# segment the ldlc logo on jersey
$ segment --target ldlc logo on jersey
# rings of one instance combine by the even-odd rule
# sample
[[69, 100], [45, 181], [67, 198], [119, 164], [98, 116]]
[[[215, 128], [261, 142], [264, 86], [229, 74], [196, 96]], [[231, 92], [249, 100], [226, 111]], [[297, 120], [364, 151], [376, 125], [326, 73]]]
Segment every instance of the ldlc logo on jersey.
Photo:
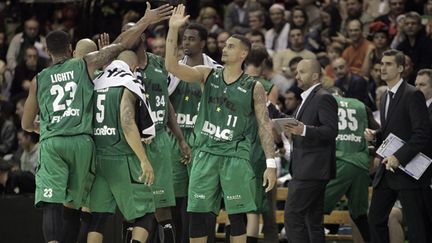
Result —
[[60, 116], [53, 116], [51, 122], [52, 123], [57, 123], [61, 121], [64, 117], [76, 116], [80, 116], [80, 109], [73, 109], [69, 107], [63, 112], [64, 113]]
[[154, 119], [155, 124], [159, 124], [163, 122], [164, 120], [165, 114], [165, 110], [160, 110], [156, 111], [152, 111], [151, 114]]
[[231, 141], [233, 138], [234, 131], [229, 129], [223, 129], [219, 126], [213, 124], [207, 121], [205, 121], [201, 133], [208, 135], [212, 138], [216, 140], [222, 140]]
[[197, 118], [197, 115], [191, 116], [191, 114], [186, 114], [178, 113], [176, 114], [177, 118], [177, 122], [180, 127], [187, 128], [193, 128]]

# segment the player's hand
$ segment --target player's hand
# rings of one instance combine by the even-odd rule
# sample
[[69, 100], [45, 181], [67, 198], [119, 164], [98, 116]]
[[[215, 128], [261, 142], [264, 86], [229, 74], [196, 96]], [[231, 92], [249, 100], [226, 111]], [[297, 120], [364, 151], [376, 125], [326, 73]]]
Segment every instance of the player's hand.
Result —
[[373, 129], [366, 128], [364, 132], [364, 136], [366, 140], [367, 141], [369, 142], [374, 140], [376, 136], [376, 130], [371, 130]]
[[394, 171], [400, 164], [400, 163], [397, 158], [393, 155], [390, 156], [384, 159], [383, 160], [381, 163], [385, 164], [386, 168], [386, 170], [390, 170], [390, 171], [394, 172]]
[[267, 168], [264, 173], [263, 178], [263, 188], [264, 186], [266, 187], [265, 191], [266, 193], [273, 189], [274, 186], [276, 182], [277, 177], [276, 174], [276, 168]]
[[100, 51], [103, 47], [110, 45], [108, 44], [110, 44], [110, 40], [109, 35], [108, 33], [103, 33], [99, 35], [98, 42], [98, 47]]
[[285, 131], [294, 135], [302, 135], [305, 128], [305, 126], [302, 122], [298, 121], [297, 125], [293, 124], [285, 124], [284, 129], [285, 127]]
[[144, 18], [145, 19], [151, 23], [149, 24], [154, 24], [159, 22], [165, 20], [169, 19], [173, 11], [173, 7], [168, 4], [165, 4], [155, 9], [151, 9], [151, 6], [149, 2], [146, 2], [147, 6]]
[[170, 18], [169, 23], [169, 27], [172, 28], [178, 28], [184, 25], [189, 18], [191, 16], [187, 15], [185, 17], [185, 7], [183, 4], [179, 4], [174, 10], [172, 15]]
[[143, 161], [140, 163], [142, 170], [142, 174], [139, 178], [139, 179], [142, 183], [143, 181], [145, 185], [150, 186], [153, 184], [154, 180], [154, 174], [153, 169], [151, 165], [148, 161]]
[[182, 152], [182, 158], [181, 162], [184, 164], [186, 164], [190, 163], [191, 159], [191, 150], [189, 146], [185, 141], [181, 141], [179, 144], [181, 152]]

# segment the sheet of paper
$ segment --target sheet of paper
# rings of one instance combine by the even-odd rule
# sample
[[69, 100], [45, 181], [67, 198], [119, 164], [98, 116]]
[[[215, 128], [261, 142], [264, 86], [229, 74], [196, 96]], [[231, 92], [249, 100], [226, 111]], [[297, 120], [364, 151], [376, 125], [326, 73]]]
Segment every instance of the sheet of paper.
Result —
[[[399, 170], [400, 169], [409, 175], [417, 180], [419, 179], [428, 167], [432, 162], [432, 159], [428, 157], [422, 153], [419, 153], [408, 163], [406, 167], [399, 166]], [[382, 157], [386, 158], [392, 155], [401, 147], [406, 143], [395, 135], [391, 133], [387, 137], [378, 149], [376, 153]]]

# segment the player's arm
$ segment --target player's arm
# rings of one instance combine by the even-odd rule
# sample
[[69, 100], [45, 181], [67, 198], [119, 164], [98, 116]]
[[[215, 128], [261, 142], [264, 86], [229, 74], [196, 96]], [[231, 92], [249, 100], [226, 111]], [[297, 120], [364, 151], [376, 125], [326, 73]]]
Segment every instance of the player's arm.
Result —
[[120, 34], [112, 44], [104, 47], [98, 51], [87, 54], [84, 58], [87, 64], [87, 68], [90, 75], [93, 75], [94, 71], [108, 64], [124, 50], [133, 48], [133, 47], [138, 41], [140, 37], [142, 32], [150, 25], [169, 18], [172, 11], [172, 7], [167, 4], [155, 9], [150, 9], [150, 5], [147, 1], [147, 6], [145, 14], [136, 24], [135, 26]]
[[185, 139], [176, 119], [175, 111], [170, 101], [168, 103], [168, 124], [167, 124], [173, 134], [176, 138], [179, 143], [180, 149], [182, 153], [184, 159], [183, 160], [184, 163], [188, 163], [190, 161], [191, 155], [191, 150]]
[[154, 180], [154, 176], [153, 171], [143, 146], [141, 142], [139, 129], [135, 121], [135, 111], [136, 97], [126, 88], [123, 93], [120, 105], [120, 119], [122, 128], [127, 142], [136, 155], [140, 161], [143, 174], [141, 180], [145, 179], [145, 185], [151, 185]]
[[193, 67], [188, 66], [183, 64], [179, 64], [177, 60], [178, 48], [178, 32], [179, 28], [185, 24], [189, 16], [184, 16], [185, 11], [185, 7], [180, 3], [174, 10], [169, 22], [169, 30], [167, 35], [166, 46], [165, 64], [167, 71], [177, 77], [181, 80], [188, 82], [197, 82], [204, 83], [207, 77], [212, 69], [209, 67], [201, 65]]
[[35, 119], [38, 113], [39, 113], [39, 109], [37, 101], [37, 96], [36, 92], [37, 90], [37, 86], [36, 77], [32, 79], [31, 83], [28, 96], [24, 106], [24, 110], [22, 119], [21, 124], [23, 129], [29, 132], [39, 132], [38, 128], [35, 124]]
[[255, 87], [253, 93], [254, 106], [255, 114], [258, 126], [258, 130], [260, 139], [262, 146], [264, 152], [266, 157], [267, 168], [264, 174], [264, 187], [267, 183], [266, 192], [270, 191], [273, 187], [276, 181], [276, 166], [274, 148], [274, 140], [272, 132], [272, 127], [268, 111], [266, 105], [267, 98], [265, 90], [260, 82], [256, 82]]

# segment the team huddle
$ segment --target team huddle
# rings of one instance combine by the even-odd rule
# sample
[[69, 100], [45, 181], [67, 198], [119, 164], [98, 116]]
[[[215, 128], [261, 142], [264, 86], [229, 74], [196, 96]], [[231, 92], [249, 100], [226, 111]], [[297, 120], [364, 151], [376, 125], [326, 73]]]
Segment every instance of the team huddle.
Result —
[[[272, 133], [266, 105], [266, 94], [262, 86], [251, 77], [243, 73], [242, 64], [250, 48], [250, 43], [242, 36], [234, 36], [227, 41], [227, 52], [223, 58], [226, 64], [225, 69], [205, 55], [201, 66], [188, 67], [186, 58], [178, 63], [177, 56], [177, 40], [178, 30], [186, 21], [184, 5], [180, 5], [173, 11], [171, 6], [165, 5], [153, 10], [148, 5], [145, 15], [135, 25], [130, 25], [113, 43], [97, 51], [97, 45], [89, 39], [78, 41], [73, 58], [69, 35], [61, 31], [53, 31], [46, 37], [47, 47], [54, 64], [39, 73], [33, 80], [26, 104], [22, 125], [25, 130], [40, 132], [40, 161], [37, 168], [35, 205], [43, 209], [43, 231], [46, 242], [76, 242], [78, 237], [84, 237], [89, 242], [103, 242], [103, 227], [109, 215], [118, 207], [126, 220], [134, 222], [131, 242], [145, 242], [149, 233], [154, 229], [153, 220], [157, 221], [163, 230], [162, 242], [174, 242], [174, 232], [170, 206], [182, 207], [190, 213], [190, 237], [205, 241], [208, 230], [207, 222], [212, 222], [220, 209], [222, 197], [232, 225], [231, 235], [238, 240], [245, 237], [243, 213], [257, 210], [254, 195], [257, 190], [271, 190], [275, 184], [276, 174]], [[147, 52], [141, 35], [148, 25], [170, 18], [170, 30], [167, 40], [167, 60]], [[249, 163], [252, 139], [251, 125], [258, 129], [263, 151], [267, 160], [267, 167], [257, 176]], [[259, 177], [266, 187], [256, 188], [255, 176]], [[200, 32], [200, 28], [191, 25], [186, 32]], [[86, 235], [82, 236], [80, 230], [87, 223]], [[80, 214], [91, 215], [85, 223]]]

